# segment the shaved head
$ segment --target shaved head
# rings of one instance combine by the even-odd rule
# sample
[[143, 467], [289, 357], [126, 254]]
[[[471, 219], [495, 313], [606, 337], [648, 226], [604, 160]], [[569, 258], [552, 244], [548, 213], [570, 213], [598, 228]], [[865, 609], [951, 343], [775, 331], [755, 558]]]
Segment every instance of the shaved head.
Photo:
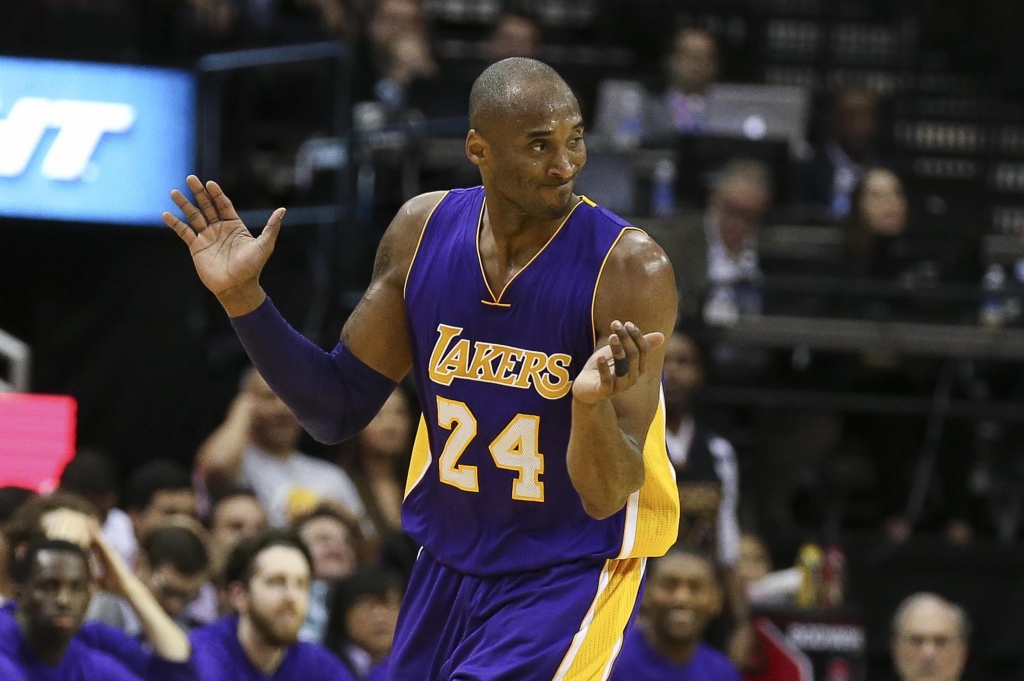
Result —
[[515, 57], [502, 60], [488, 67], [475, 81], [470, 94], [469, 110], [470, 126], [485, 136], [494, 129], [494, 124], [517, 118], [524, 113], [532, 113], [567, 106], [578, 108], [575, 96], [560, 75], [550, 66], [534, 59]]

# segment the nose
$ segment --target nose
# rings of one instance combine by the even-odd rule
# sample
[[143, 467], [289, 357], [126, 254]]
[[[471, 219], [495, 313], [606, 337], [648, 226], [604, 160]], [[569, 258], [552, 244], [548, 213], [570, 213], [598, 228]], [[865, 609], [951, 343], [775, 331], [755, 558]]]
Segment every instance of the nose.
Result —
[[56, 602], [58, 606], [65, 607], [70, 605], [72, 598], [72, 588], [66, 585], [59, 588], [56, 595]]
[[548, 174], [563, 180], [569, 179], [574, 173], [576, 169], [576, 165], [571, 158], [567, 150], [563, 149], [559, 153], [548, 170]]

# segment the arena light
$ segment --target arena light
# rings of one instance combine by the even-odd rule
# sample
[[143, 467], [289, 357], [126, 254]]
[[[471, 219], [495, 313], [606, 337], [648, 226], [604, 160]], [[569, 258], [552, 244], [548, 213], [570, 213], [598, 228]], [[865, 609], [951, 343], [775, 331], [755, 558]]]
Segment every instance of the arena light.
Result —
[[57, 479], [66, 463], [73, 457], [76, 444], [77, 401], [69, 396], [36, 395], [13, 393], [0, 393], [0, 486], [16, 485], [44, 492], [50, 491], [56, 487]]

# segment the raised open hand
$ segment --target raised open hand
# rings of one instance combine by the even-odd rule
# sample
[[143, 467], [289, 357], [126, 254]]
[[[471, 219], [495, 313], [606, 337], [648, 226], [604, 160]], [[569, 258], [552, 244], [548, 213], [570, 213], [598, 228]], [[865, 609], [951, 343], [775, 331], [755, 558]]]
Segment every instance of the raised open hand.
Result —
[[195, 197], [197, 207], [178, 190], [171, 191], [171, 198], [182, 211], [188, 222], [184, 222], [171, 213], [165, 211], [161, 217], [189, 247], [196, 269], [204, 285], [219, 298], [247, 285], [257, 283], [261, 271], [273, 250], [286, 211], [282, 207], [275, 210], [259, 237], [254, 237], [240, 219], [231, 202], [217, 183], [210, 181], [204, 186], [197, 176], [191, 175], [185, 181]]
[[645, 334], [632, 322], [621, 323], [617, 320], [612, 323], [608, 344], [597, 349], [587, 362], [573, 383], [573, 397], [586, 404], [593, 404], [620, 394], [634, 386], [641, 375], [645, 372], [647, 356], [651, 350], [660, 346], [665, 342], [664, 334], [657, 332]]

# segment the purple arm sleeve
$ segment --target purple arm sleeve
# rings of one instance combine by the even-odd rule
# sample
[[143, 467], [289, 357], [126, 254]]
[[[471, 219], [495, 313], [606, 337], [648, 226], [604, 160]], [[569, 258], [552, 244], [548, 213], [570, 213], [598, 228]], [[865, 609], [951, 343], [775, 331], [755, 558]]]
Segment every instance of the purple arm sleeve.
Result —
[[396, 383], [359, 360], [344, 344], [339, 343], [331, 353], [327, 353], [293, 329], [282, 316], [268, 297], [257, 309], [248, 314], [230, 320], [242, 344], [256, 368], [271, 388], [293, 412], [308, 432], [321, 443], [337, 443], [355, 435], [371, 421], [396, 387]]

